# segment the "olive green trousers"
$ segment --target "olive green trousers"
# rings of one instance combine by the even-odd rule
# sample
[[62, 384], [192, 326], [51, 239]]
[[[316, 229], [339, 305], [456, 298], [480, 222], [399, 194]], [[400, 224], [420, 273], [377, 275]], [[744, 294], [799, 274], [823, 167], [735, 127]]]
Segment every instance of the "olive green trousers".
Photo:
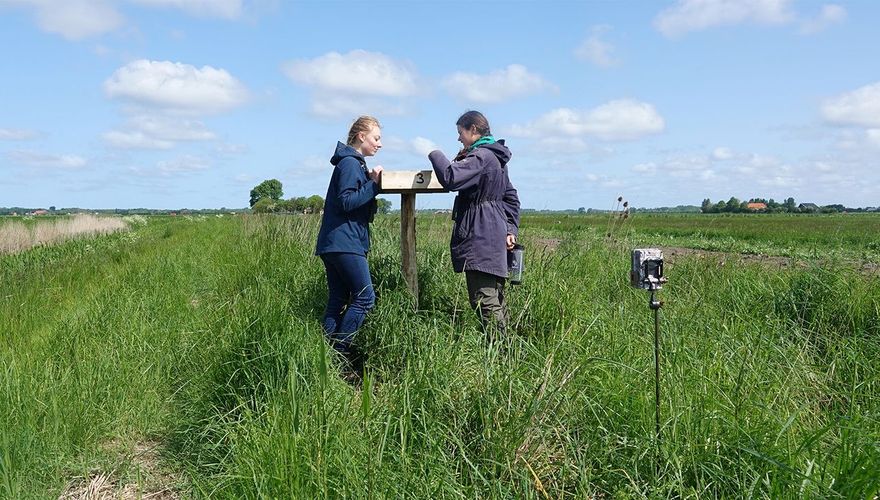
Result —
[[470, 304], [478, 314], [484, 331], [492, 337], [495, 332], [505, 335], [509, 318], [504, 295], [504, 288], [506, 279], [479, 271], [465, 271]]

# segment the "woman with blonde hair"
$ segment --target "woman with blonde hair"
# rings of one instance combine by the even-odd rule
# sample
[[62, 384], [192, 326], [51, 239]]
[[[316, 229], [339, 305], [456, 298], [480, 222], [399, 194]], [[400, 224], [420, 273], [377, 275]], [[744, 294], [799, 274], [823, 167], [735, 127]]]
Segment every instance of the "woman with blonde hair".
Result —
[[375, 297], [367, 260], [370, 244], [369, 224], [375, 215], [382, 167], [367, 168], [366, 157], [374, 156], [382, 146], [380, 124], [376, 118], [362, 115], [351, 125], [346, 144], [338, 142], [330, 162], [334, 167], [325, 199], [324, 209], [315, 252], [324, 262], [328, 291], [328, 302], [323, 316], [322, 327], [332, 347], [345, 358], [353, 370], [359, 373], [362, 368], [360, 355], [354, 350], [353, 341], [367, 314], [374, 307]]

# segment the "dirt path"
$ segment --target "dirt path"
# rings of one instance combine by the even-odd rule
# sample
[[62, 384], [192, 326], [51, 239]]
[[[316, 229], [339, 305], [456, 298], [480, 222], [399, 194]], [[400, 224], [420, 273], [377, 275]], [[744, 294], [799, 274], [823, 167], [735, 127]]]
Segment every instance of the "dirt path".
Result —
[[[812, 265], [809, 261], [788, 257], [757, 254], [731, 253], [682, 247], [661, 247], [665, 259], [673, 263], [676, 258], [687, 258], [692, 257], [713, 259], [721, 263], [734, 258], [737, 262], [758, 264], [779, 269], [790, 268], [806, 269]], [[850, 260], [845, 262], [865, 275], [874, 276], [880, 275], [880, 263], [875, 262]], [[823, 264], [820, 260], [819, 265]]]

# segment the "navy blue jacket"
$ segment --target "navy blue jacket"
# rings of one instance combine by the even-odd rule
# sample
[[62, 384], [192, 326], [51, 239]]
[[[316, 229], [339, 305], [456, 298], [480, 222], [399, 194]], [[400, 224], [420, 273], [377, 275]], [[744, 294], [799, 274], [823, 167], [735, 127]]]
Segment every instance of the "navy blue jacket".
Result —
[[351, 146], [339, 142], [330, 161], [335, 167], [327, 191], [321, 225], [317, 240], [316, 255], [336, 252], [366, 255], [370, 248], [369, 224], [373, 219], [377, 206], [375, 198], [379, 191], [379, 185], [369, 178], [364, 157]]
[[495, 143], [482, 145], [469, 152], [465, 158], [451, 163], [441, 151], [432, 151], [428, 156], [438, 180], [447, 190], [458, 191], [453, 208], [454, 226], [450, 244], [452, 261], [455, 272], [474, 270], [504, 278], [508, 276], [506, 238], [507, 234], [518, 235], [520, 204], [516, 190], [508, 178], [507, 164], [511, 157], [510, 151], [504, 144], [504, 139]]

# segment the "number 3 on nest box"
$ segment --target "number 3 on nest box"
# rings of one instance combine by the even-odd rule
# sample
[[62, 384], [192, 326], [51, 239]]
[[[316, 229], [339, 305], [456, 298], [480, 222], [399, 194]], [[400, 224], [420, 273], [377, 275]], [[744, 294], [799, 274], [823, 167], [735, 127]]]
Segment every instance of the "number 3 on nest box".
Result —
[[412, 193], [447, 192], [436, 179], [432, 170], [410, 171], [389, 171], [387, 170], [382, 172], [380, 183], [380, 193], [398, 193], [405, 194]]

